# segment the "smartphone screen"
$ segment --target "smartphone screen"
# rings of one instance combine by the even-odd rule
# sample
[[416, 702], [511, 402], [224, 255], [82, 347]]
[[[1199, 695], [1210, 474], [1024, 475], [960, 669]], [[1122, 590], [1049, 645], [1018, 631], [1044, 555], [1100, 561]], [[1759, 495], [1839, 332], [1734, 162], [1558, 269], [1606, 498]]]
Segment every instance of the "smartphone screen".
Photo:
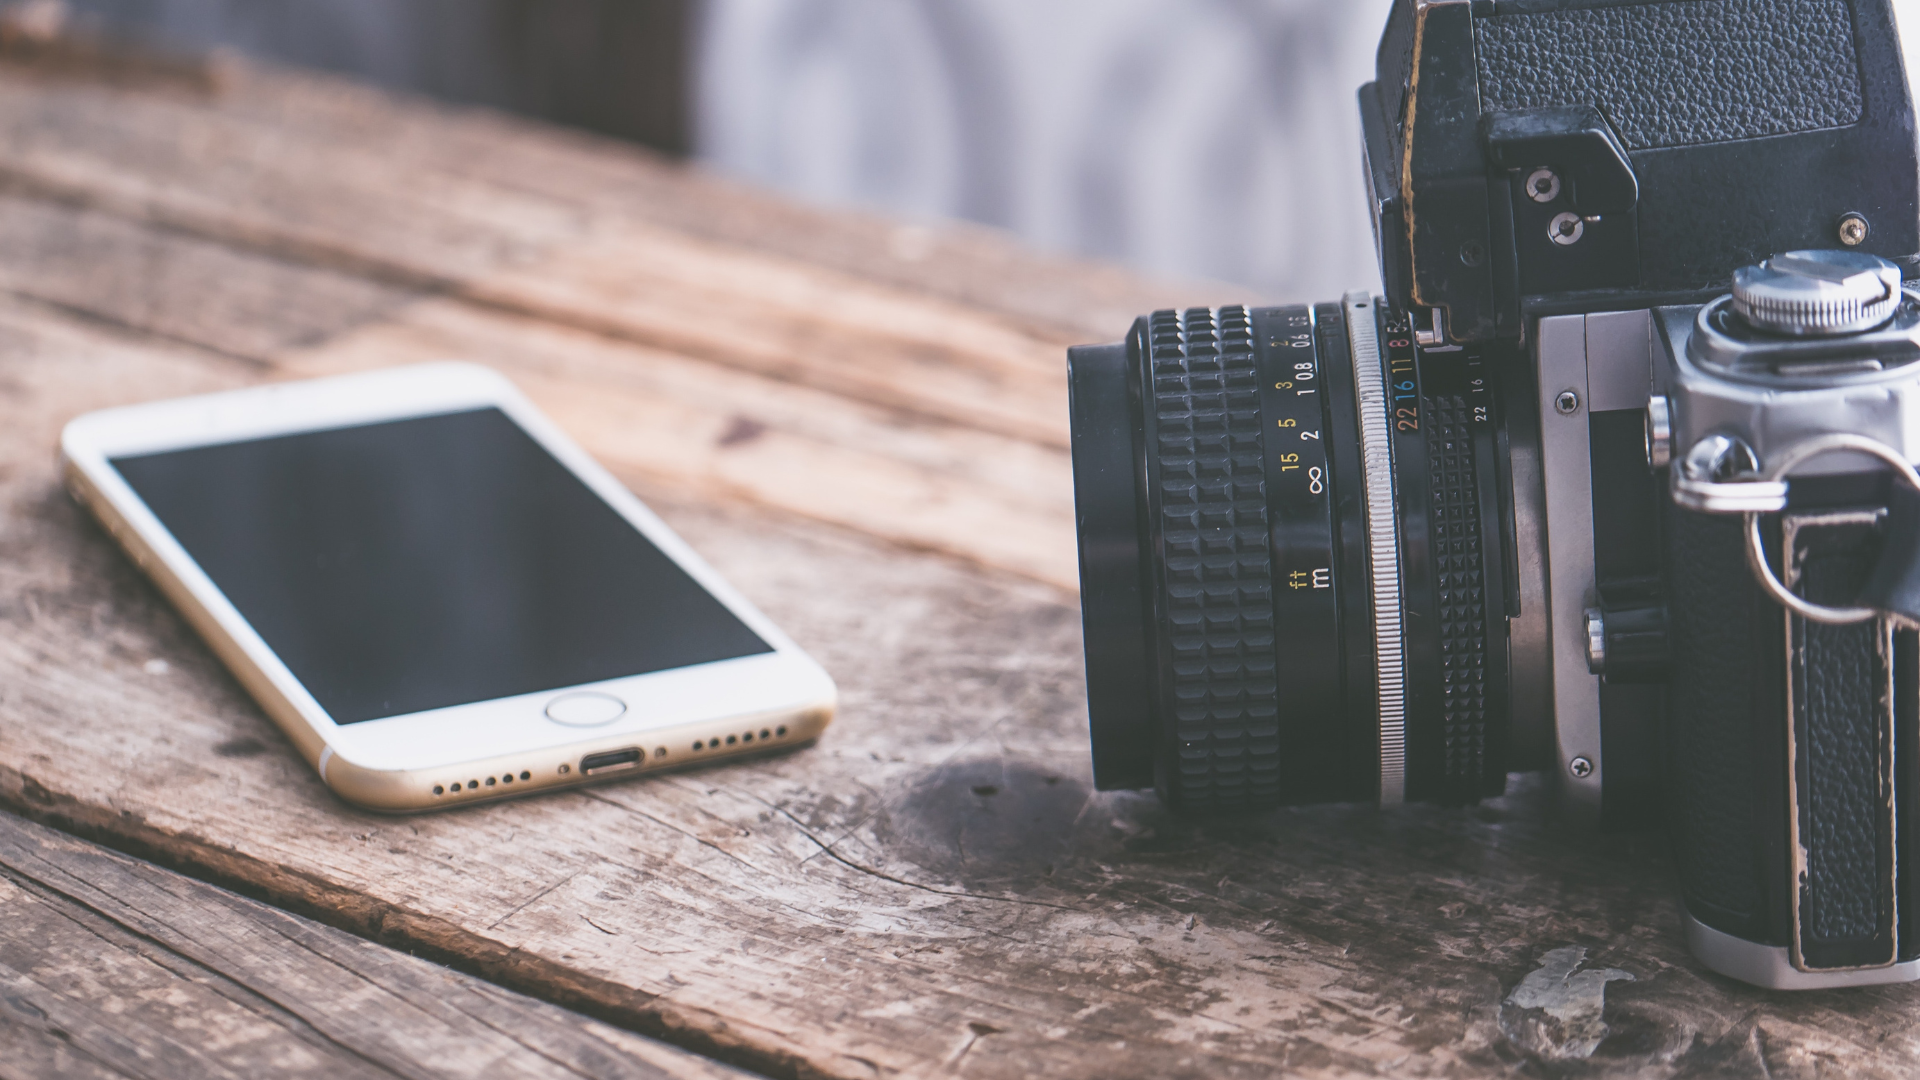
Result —
[[348, 724], [771, 652], [771, 647], [500, 410], [483, 409], [112, 459], [110, 463], [334, 721]]

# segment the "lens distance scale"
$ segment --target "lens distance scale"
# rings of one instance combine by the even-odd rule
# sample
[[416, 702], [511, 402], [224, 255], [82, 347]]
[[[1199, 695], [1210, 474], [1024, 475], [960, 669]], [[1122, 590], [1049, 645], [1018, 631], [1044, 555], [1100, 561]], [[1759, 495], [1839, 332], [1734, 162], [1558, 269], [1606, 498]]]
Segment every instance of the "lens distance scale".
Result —
[[1332, 476], [1327, 439], [1343, 434], [1329, 431], [1327, 386], [1313, 309], [1304, 305], [1255, 309], [1251, 312], [1260, 381], [1261, 419], [1273, 566], [1275, 648], [1278, 706], [1287, 801], [1314, 793], [1336, 774], [1342, 735], [1340, 597], [1337, 585]]

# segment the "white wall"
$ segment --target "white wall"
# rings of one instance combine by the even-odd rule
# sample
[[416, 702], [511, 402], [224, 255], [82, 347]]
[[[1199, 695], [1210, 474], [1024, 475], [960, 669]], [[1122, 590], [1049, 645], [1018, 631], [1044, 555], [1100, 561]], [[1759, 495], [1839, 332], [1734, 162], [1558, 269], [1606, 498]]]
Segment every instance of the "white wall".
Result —
[[1920, 59], [1920, 0], [1892, 0], [1898, 23], [1911, 84]]
[[1123, 260], [1169, 275], [1204, 275], [1262, 285], [1280, 295], [1328, 299], [1375, 276], [1361, 189], [1353, 92], [1366, 76], [1388, 1], [1382, 0], [709, 0], [700, 36], [695, 141], [701, 156], [726, 171], [822, 202], [871, 206], [912, 217], [956, 216], [1006, 227], [1046, 247]]
[[[1211, 277], [1258, 286], [1276, 299], [1321, 300], [1378, 279], [1363, 205], [1353, 91], [1371, 75], [1373, 49], [1391, 0], [705, 0], [697, 36], [696, 143], [700, 156], [725, 171], [819, 202], [867, 206], [912, 218], [962, 217], [1004, 227], [1048, 248], [1121, 260], [1162, 275]], [[1895, 0], [1911, 65], [1920, 54], [1920, 0]]]

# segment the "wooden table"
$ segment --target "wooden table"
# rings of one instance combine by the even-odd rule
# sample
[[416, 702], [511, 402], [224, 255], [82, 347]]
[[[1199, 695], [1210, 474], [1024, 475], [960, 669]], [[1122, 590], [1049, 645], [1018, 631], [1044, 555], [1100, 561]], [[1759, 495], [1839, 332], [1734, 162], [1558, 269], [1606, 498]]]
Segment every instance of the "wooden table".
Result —
[[[1115, 336], [1138, 310], [1236, 294], [1148, 285], [1119, 271], [1036, 257], [992, 236], [800, 210], [607, 142], [231, 63], [158, 64], [56, 46], [0, 53], [0, 797], [0, 905], [0, 1075], [725, 1075], [725, 1063], [779, 1076], [1180, 1077], [1350, 1076], [1910, 1077], [1920, 1070], [1919, 987], [1768, 995], [1705, 973], [1685, 952], [1664, 846], [1652, 836], [1597, 837], [1544, 824], [1536, 783], [1475, 809], [1320, 807], [1213, 825], [1173, 819], [1149, 796], [1091, 791], [1081, 677], [1062, 348]], [[441, 814], [377, 817], [335, 801], [166, 604], [58, 487], [51, 448], [60, 424], [81, 411], [126, 402], [438, 358], [476, 359], [509, 374], [837, 675], [845, 708], [818, 746], [788, 756]]]

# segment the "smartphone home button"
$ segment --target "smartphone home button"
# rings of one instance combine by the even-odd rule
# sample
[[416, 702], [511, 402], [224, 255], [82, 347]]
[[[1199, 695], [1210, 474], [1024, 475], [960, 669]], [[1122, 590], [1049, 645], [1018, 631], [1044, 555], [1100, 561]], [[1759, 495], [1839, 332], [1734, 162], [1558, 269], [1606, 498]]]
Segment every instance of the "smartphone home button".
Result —
[[554, 722], [573, 727], [592, 727], [607, 724], [624, 714], [627, 705], [619, 699], [602, 693], [572, 693], [554, 699], [545, 707], [545, 715]]

